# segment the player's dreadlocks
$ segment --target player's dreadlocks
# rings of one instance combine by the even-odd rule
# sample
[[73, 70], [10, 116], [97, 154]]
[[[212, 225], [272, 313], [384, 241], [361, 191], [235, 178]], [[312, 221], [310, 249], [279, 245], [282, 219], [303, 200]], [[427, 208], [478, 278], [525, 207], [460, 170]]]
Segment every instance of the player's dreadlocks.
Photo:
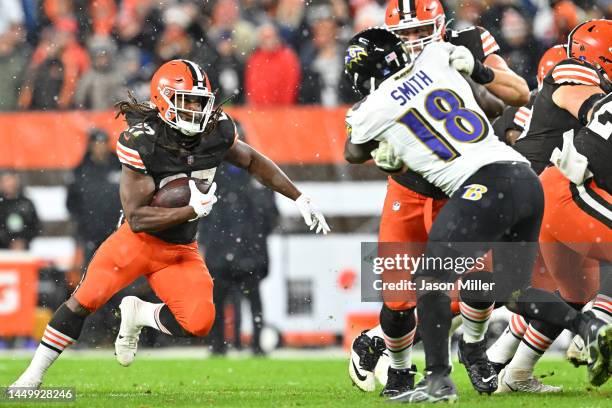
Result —
[[[118, 110], [115, 117], [116, 119], [121, 115], [126, 116], [130, 114], [135, 114], [146, 119], [157, 116], [158, 112], [158, 109], [148, 102], [139, 102], [132, 91], [128, 91], [128, 99], [117, 102], [114, 106]], [[236, 95], [230, 95], [219, 104], [211, 114], [211, 116], [203, 132], [205, 134], [209, 134], [215, 129], [220, 118], [223, 112], [223, 106], [232, 100]]]
[[157, 116], [158, 112], [157, 108], [156, 108], [148, 102], [139, 102], [136, 98], [133, 92], [128, 90], [128, 99], [120, 101], [115, 103], [114, 107], [118, 110], [115, 116], [116, 119], [121, 115], [127, 116], [129, 114], [135, 114], [146, 118], [153, 117]]
[[[223, 106], [232, 100], [236, 96], [233, 94], [223, 100], [215, 109], [211, 114], [211, 116], [204, 130], [204, 134], [207, 134], [211, 132], [215, 129], [220, 118], [223, 113]], [[218, 90], [214, 92], [216, 94]]]
[[[117, 111], [115, 118], [123, 114], [126, 118], [136, 116], [140, 120], [155, 119], [158, 115], [159, 111], [154, 105], [148, 102], [139, 102], [132, 91], [128, 91], [128, 99], [116, 103], [115, 107]], [[188, 144], [181, 145], [178, 141], [173, 138], [156, 139], [154, 143], [165, 149], [179, 155], [189, 155], [190, 146], [193, 146], [200, 142], [198, 138], [191, 138]], [[203, 132], [204, 135], [210, 134], [216, 127], [219, 120], [222, 115], [223, 111], [222, 107], [236, 95], [231, 95], [220, 103], [211, 114], [211, 116]]]

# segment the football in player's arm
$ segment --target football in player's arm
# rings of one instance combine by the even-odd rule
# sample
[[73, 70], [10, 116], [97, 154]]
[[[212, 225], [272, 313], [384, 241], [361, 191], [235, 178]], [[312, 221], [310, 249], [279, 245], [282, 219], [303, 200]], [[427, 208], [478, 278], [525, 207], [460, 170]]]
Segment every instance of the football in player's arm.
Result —
[[[151, 176], [132, 170], [124, 165], [121, 176], [120, 190], [121, 198], [126, 219], [134, 232], [157, 232], [199, 218], [205, 214], [197, 211], [198, 206], [195, 202], [199, 201], [203, 205], [213, 205], [214, 190], [205, 194], [196, 189], [192, 189], [192, 202], [188, 206], [177, 208], [163, 208], [150, 206], [151, 199], [156, 190], [155, 182]], [[224, 159], [234, 165], [245, 169], [267, 187], [297, 202], [301, 194], [299, 190], [276, 164], [246, 143], [237, 139], [228, 151]], [[325, 234], [329, 232], [329, 228], [318, 210], [312, 208], [300, 209], [303, 214], [310, 212], [315, 215], [314, 220], [310, 222], [309, 227], [314, 221], [317, 233], [321, 232]]]
[[[187, 60], [172, 60], [158, 68], [151, 81], [151, 102], [140, 103], [133, 99], [118, 103], [119, 114], [124, 114], [129, 128], [121, 134], [117, 144], [117, 156], [122, 165], [120, 196], [126, 220], [97, 250], [77, 288], [68, 300], [59, 307], [48, 324], [30, 365], [11, 387], [39, 388], [46, 371], [65, 349], [76, 342], [80, 335], [86, 317], [97, 310], [122, 289], [139, 277], [145, 277], [161, 303], [150, 303], [133, 296], [124, 297], [120, 303], [121, 323], [115, 343], [115, 355], [120, 365], [129, 366], [135, 359], [140, 332], [145, 325], [172, 336], [206, 336], [215, 320], [215, 306], [213, 300], [213, 282], [196, 242], [197, 220], [209, 214], [216, 201], [214, 182], [205, 194], [197, 188], [195, 180], [212, 183], [218, 165], [224, 160], [245, 169], [267, 186], [293, 200], [310, 229], [327, 234], [329, 228], [322, 213], [271, 160], [239, 140], [234, 122], [218, 107], [214, 109], [215, 97], [206, 73], [197, 64]], [[190, 177], [188, 205], [175, 208], [153, 207], [151, 203], [155, 193], [174, 180]]]

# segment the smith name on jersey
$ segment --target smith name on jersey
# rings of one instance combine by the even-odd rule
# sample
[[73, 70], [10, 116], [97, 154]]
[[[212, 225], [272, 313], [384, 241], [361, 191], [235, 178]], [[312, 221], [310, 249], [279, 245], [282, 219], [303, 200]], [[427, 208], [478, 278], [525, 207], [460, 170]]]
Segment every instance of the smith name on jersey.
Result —
[[[485, 29], [479, 26], [473, 26], [458, 31], [447, 29], [445, 33], [445, 40], [454, 45], [462, 45], [469, 49], [474, 58], [482, 62], [490, 55], [498, 52], [500, 49], [494, 37]], [[425, 180], [422, 176], [415, 172], [410, 170], [405, 173], [392, 176], [393, 180], [417, 193], [430, 197], [438, 199], [446, 198], [446, 194], [438, 188]]]
[[352, 143], [359, 144], [374, 140], [387, 140], [410, 169], [420, 174], [428, 181], [438, 187], [450, 196], [460, 187], [462, 183], [480, 168], [494, 162], [505, 161], [528, 162], [523, 156], [499, 140], [493, 133], [492, 127], [476, 101], [469, 85], [462, 75], [449, 65], [449, 54], [454, 46], [447, 43], [433, 43], [426, 46], [416, 59], [412, 67], [408, 67], [382, 82], [379, 87], [364, 100], [348, 111], [346, 119]]
[[[223, 113], [213, 131], [202, 136], [186, 137], [155, 116], [147, 118], [138, 115], [130, 114], [126, 117], [129, 127], [126, 131], [122, 132], [117, 143], [117, 155], [122, 165], [134, 171], [151, 176], [155, 183], [156, 191], [172, 180], [182, 177], [191, 177], [212, 182], [218, 165], [222, 162], [225, 155], [235, 142], [237, 135], [233, 120], [227, 115]], [[149, 233], [167, 242], [183, 244], [193, 242], [197, 232], [197, 222], [186, 222], [159, 232]]]

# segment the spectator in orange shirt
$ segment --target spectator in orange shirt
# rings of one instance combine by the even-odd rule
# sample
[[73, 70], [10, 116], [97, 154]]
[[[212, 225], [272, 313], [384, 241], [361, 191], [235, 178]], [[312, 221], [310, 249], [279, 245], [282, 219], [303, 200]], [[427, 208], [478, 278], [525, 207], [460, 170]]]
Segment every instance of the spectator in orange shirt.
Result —
[[40, 42], [33, 55], [26, 74], [26, 78], [19, 97], [19, 108], [24, 109], [42, 110], [47, 109], [67, 109], [72, 107], [74, 96], [78, 81], [83, 74], [89, 69], [90, 62], [88, 54], [78, 43], [75, 38], [76, 26], [72, 20], [64, 20], [57, 23], [56, 27], [46, 29], [42, 36]]
[[114, 26], [117, 12], [117, 7], [116, 0], [42, 0], [42, 10], [46, 18], [52, 24], [57, 24], [58, 21], [68, 19], [72, 20], [78, 27], [76, 35], [79, 42], [84, 44], [91, 35], [107, 36], [111, 34]]
[[282, 43], [279, 37], [277, 28], [271, 24], [265, 24], [258, 29], [258, 47], [248, 60], [245, 72], [245, 83], [246, 99], [248, 104], [263, 106], [286, 105], [296, 104], [301, 75], [299, 59], [294, 51]]
[[117, 11], [117, 7], [114, 0], [97, 0], [89, 3], [89, 13], [91, 17], [90, 23], [92, 24], [91, 31], [95, 34], [101, 36], [107, 36], [111, 34], [114, 27]]

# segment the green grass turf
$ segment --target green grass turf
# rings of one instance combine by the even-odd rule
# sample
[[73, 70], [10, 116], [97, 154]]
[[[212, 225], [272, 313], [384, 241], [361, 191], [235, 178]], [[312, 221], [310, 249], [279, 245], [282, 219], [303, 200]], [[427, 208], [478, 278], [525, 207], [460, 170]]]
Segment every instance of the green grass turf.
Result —
[[[353, 407], [383, 405], [383, 400], [375, 393], [363, 393], [351, 385], [347, 372], [347, 362], [339, 359], [317, 360], [284, 360], [251, 358], [237, 359], [139, 359], [129, 368], [120, 367], [113, 359], [99, 359], [67, 357], [56, 363], [48, 372], [45, 385], [51, 387], [68, 386], [77, 388], [77, 399], [75, 403], [19, 404], [0, 403], [0, 407], [13, 406], [57, 407], [61, 406], [84, 407], [201, 407], [205, 406], [250, 407], [342, 406]], [[493, 407], [497, 408], [542, 407], [612, 407], [612, 381], [597, 390], [587, 386], [585, 368], [576, 369], [561, 360], [549, 360], [539, 363], [536, 375], [547, 375], [543, 382], [564, 385], [565, 393], [558, 395], [529, 395], [521, 394], [481, 396], [472, 390], [464, 368], [456, 363], [453, 376], [460, 391], [459, 407]], [[24, 359], [5, 359], [0, 359], [0, 384], [9, 385], [29, 363]]]

